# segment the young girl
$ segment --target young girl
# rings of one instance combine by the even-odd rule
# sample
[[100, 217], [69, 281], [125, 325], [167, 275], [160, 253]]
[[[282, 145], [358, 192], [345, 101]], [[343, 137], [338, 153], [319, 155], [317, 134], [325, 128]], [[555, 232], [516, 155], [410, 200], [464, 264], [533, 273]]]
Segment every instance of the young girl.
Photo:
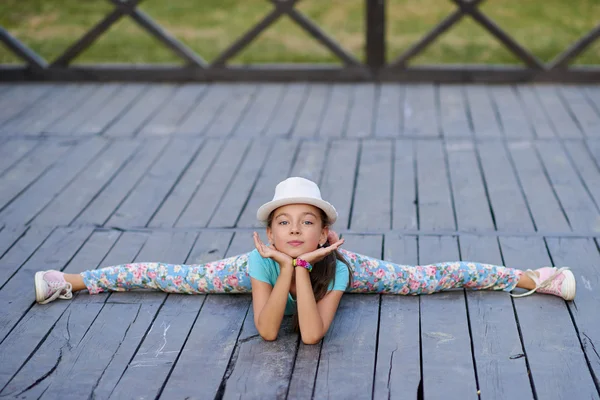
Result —
[[35, 276], [36, 300], [43, 305], [58, 298], [71, 299], [73, 291], [87, 289], [91, 295], [105, 291], [120, 291], [138, 288], [150, 288], [172, 293], [246, 293], [251, 291], [255, 324], [260, 335], [266, 340], [276, 340], [284, 315], [294, 315], [294, 326], [299, 329], [303, 343], [312, 344], [319, 342], [328, 330], [344, 292], [406, 294], [427, 294], [454, 288], [488, 289], [510, 291], [517, 286], [531, 291], [514, 297], [526, 296], [534, 292], [552, 294], [571, 301], [575, 296], [576, 284], [573, 274], [567, 267], [560, 268], [546, 267], [525, 272], [507, 267], [471, 262], [448, 262], [422, 266], [400, 265], [339, 249], [345, 241], [328, 229], [337, 219], [337, 212], [331, 204], [323, 200], [317, 184], [304, 178], [292, 177], [278, 184], [273, 200], [261, 206], [257, 213], [258, 219], [265, 224], [269, 246], [263, 243], [255, 231], [253, 236], [256, 249], [248, 253], [209, 263], [196, 265], [177, 265], [161, 263], [143, 263], [127, 264], [86, 271], [79, 274], [65, 274], [55, 270], [37, 272]]

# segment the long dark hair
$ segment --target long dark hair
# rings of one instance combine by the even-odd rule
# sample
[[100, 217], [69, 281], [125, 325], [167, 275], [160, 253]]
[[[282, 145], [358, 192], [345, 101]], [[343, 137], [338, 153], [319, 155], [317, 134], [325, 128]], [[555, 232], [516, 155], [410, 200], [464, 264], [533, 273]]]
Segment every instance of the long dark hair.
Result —
[[[350, 264], [337, 249], [319, 262], [315, 263], [310, 274], [310, 280], [316, 302], [320, 301], [327, 293], [329, 285], [332, 281], [335, 286], [335, 281], [337, 266], [337, 260], [339, 260], [347, 266], [349, 278], [349, 286], [352, 285], [353, 276]], [[299, 325], [298, 314], [296, 310], [292, 318], [292, 324], [294, 331], [299, 332]], [[323, 210], [320, 210], [322, 228], [326, 227], [330, 225], [328, 217]], [[273, 219], [274, 211], [269, 216], [267, 224], [270, 228]], [[323, 247], [328, 247], [330, 244], [328, 240]]]

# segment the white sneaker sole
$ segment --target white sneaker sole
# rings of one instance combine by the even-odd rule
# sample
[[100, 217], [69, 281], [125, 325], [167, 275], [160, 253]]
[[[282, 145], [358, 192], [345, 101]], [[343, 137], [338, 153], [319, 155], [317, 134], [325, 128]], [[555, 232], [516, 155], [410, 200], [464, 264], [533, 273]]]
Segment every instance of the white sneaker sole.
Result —
[[35, 283], [35, 288], [36, 302], [40, 303], [44, 301], [45, 299], [45, 295], [44, 291], [45, 287], [45, 283], [43, 277], [44, 273], [48, 271], [38, 271], [40, 272], [36, 272], [34, 281]]
[[562, 272], [565, 276], [562, 286], [562, 295], [565, 300], [569, 301], [574, 299], [576, 292], [576, 281], [573, 274], [570, 270], [566, 270]]

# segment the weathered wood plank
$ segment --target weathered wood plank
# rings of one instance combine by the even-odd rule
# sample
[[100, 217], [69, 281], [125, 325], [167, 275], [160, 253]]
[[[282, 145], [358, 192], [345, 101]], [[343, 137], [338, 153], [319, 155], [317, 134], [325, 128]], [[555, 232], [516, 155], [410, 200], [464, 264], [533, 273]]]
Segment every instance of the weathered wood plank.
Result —
[[588, 138], [596, 138], [600, 137], [600, 115], [589, 102], [584, 92], [584, 88], [573, 86], [563, 86], [559, 87], [559, 95], [563, 100], [565, 105], [570, 111], [580, 128]]
[[307, 141], [301, 143], [295, 162], [291, 169], [290, 176], [302, 177], [313, 181], [319, 184], [323, 173], [326, 155], [328, 148], [328, 143], [325, 141]]
[[474, 132], [475, 138], [499, 138], [503, 136], [501, 127], [487, 87], [483, 85], [467, 85], [465, 89], [466, 95], [468, 101], [469, 113]]
[[202, 135], [207, 128], [214, 121], [215, 117], [230, 98], [235, 87], [234, 85], [214, 84], [204, 91], [202, 97], [190, 111], [184, 119], [180, 123], [176, 130], [177, 134], [196, 136]]
[[403, 86], [394, 84], [384, 84], [380, 85], [379, 100], [376, 110], [376, 115], [374, 123], [374, 135], [377, 137], [391, 137], [395, 138], [401, 136], [402, 132], [404, 109], [404, 100], [405, 90]]
[[435, 97], [435, 88], [432, 84], [423, 85], [407, 85], [404, 107], [404, 114], [403, 118], [404, 124], [404, 136], [429, 137], [440, 137], [440, 128], [438, 125], [438, 120]]
[[291, 137], [309, 137], [311, 138], [316, 136], [321, 125], [327, 102], [331, 94], [331, 86], [323, 84], [312, 84], [308, 87], [308, 91], [306, 100], [303, 104], [297, 120], [293, 128], [292, 127]]
[[256, 137], [262, 135], [273, 115], [275, 109], [280, 102], [286, 86], [282, 84], [261, 84], [258, 88], [257, 93], [246, 112], [240, 121], [234, 133], [234, 136], [247, 137]]
[[113, 226], [144, 226], [148, 223], [167, 195], [196, 155], [202, 143], [202, 139], [175, 139], [168, 144], [164, 151], [116, 211], [106, 224]]
[[37, 141], [17, 139], [10, 139], [0, 145], [0, 176], [8, 169], [16, 164], [25, 156], [33, 150], [38, 145]]
[[332, 140], [326, 158], [325, 170], [324, 170], [320, 186], [321, 194], [324, 199], [334, 205], [338, 214], [338, 219], [335, 225], [336, 229], [348, 229], [350, 221], [350, 212], [352, 204], [355, 182], [355, 176], [359, 154], [359, 142], [346, 140]]
[[18, 228], [4, 228], [0, 234], [0, 290], [45, 240], [51, 232], [52, 228], [39, 228], [33, 227], [27, 228], [22, 227]]
[[203, 84], [185, 84], [174, 88], [176, 88], [171, 98], [159, 109], [152, 116], [139, 130], [139, 135], [145, 136], [156, 135], [163, 135], [167, 136], [173, 134], [181, 120], [184, 118], [193, 106], [195, 102], [202, 94], [207, 86]]
[[[528, 376], [527, 366], [524, 357], [519, 357], [523, 351], [511, 298], [508, 293], [502, 291], [466, 290], [467, 305], [470, 322], [472, 346], [476, 365], [479, 389], [481, 393], [481, 398], [497, 399], [508, 398], [530, 398], [534, 397], [532, 388]], [[502, 265], [502, 260], [497, 239], [492, 237], [461, 235], [459, 239], [461, 256], [463, 260]]]
[[504, 137], [509, 138], [532, 138], [534, 135], [520, 100], [516, 95], [513, 88], [509, 86], [490, 86], [489, 91], [497, 110], [498, 115], [504, 133]]
[[268, 201], [272, 200], [275, 187], [281, 181], [287, 178], [293, 164], [294, 157], [289, 156], [297, 154], [298, 148], [298, 142], [294, 140], [277, 140], [274, 144], [268, 156], [262, 172], [259, 176], [253, 189], [237, 222], [237, 227], [261, 227], [260, 223], [256, 220], [256, 212], [261, 205]]
[[510, 156], [512, 157], [518, 177], [520, 181], [534, 221], [537, 231], [569, 232], [571, 229], [563, 210], [549, 183], [532, 142], [513, 142], [507, 144]]
[[31, 222], [36, 225], [54, 226], [61, 225], [69, 225], [93, 199], [127, 163], [139, 146], [139, 144], [129, 140], [122, 140], [118, 142], [112, 142], [106, 150], [83, 170], [74, 180], [55, 194], [53, 199]]
[[582, 138], [583, 134], [580, 128], [569, 112], [565, 107], [558, 95], [557, 90], [555, 86], [543, 86], [539, 85], [534, 87], [538, 100], [542, 105], [555, 130], [560, 138]]
[[248, 107], [248, 104], [252, 101], [256, 89], [254, 85], [248, 84], [239, 85], [232, 91], [232, 96], [221, 109], [218, 115], [204, 134], [206, 137], [218, 137], [222, 138], [229, 137], [238, 125], [238, 122]]
[[480, 171], [474, 143], [463, 141], [451, 141], [446, 143], [446, 148], [448, 159], [448, 165], [458, 229], [465, 231], [490, 231], [496, 228], [487, 195], [483, 176]]
[[181, 208], [180, 214], [174, 222], [178, 227], [203, 227], [207, 225], [220, 203], [223, 196], [230, 186], [230, 182], [234, 179], [234, 175], [239, 171], [239, 167], [247, 153], [250, 142], [245, 139], [239, 140], [228, 141], [218, 154], [218, 158], [213, 162], [203, 180], [196, 191], [185, 206]]
[[[422, 360], [423, 398], [443, 398], [449, 393], [458, 398], [464, 399], [471, 398], [478, 398], [476, 380], [476, 372], [474, 368], [471, 349], [471, 344], [464, 290], [457, 290], [429, 295], [421, 296], [420, 305]], [[419, 265], [425, 265], [442, 261], [455, 261], [459, 259], [459, 254], [455, 237], [445, 236], [437, 237], [431, 236], [419, 237]]]
[[340, 84], [336, 84], [332, 86], [331, 94], [319, 129], [319, 137], [325, 138], [328, 137], [342, 137], [347, 125], [346, 125], [352, 97], [351, 96], [352, 86]]
[[175, 88], [173, 85], [162, 84], [151, 86], [134, 100], [135, 101], [129, 109], [123, 113], [104, 131], [104, 135], [112, 137], [130, 137], [136, 134], [137, 132], [149, 118], [151, 118], [162, 105], [168, 103], [174, 94]]
[[473, 136], [467, 114], [467, 106], [463, 87], [458, 86], [441, 85], [438, 92], [439, 98], [439, 108], [441, 123], [441, 129], [444, 136], [449, 138], [462, 137], [469, 137]]
[[488, 199], [491, 204], [496, 228], [500, 231], [523, 232], [534, 232], [535, 228], [532, 218], [505, 146], [503, 142], [484, 142], [477, 145], [488, 195]]
[[358, 175], [355, 187], [350, 226], [354, 231], [367, 231], [377, 229], [391, 229], [391, 219], [392, 168], [393, 146], [391, 142], [387, 141], [363, 141], [361, 148], [358, 170]]
[[417, 211], [416, 159], [415, 156], [415, 143], [411, 140], [398, 140], [395, 144], [393, 175], [392, 212], [392, 228], [409, 230], [418, 228]]
[[595, 163], [586, 146], [583, 141], [566, 141], [564, 145], [569, 156], [583, 182], [586, 190], [587, 190], [597, 206], [600, 206], [600, 166]]
[[[419, 393], [418, 389], [421, 382], [420, 327], [419, 316], [420, 300], [419, 296], [383, 295], [381, 299], [379, 329], [373, 393], [373, 399], [412, 398], [418, 398]], [[385, 239], [384, 259], [398, 264], [418, 265], [418, 252], [417, 238], [413, 236], [405, 236], [397, 234], [386, 234]]]
[[94, 137], [78, 144], [63, 158], [61, 159], [39, 179], [31, 185], [24, 191], [9, 205], [0, 213], [0, 220], [13, 224], [28, 223], [66, 186], [92, 161], [106, 149], [107, 145], [106, 141], [100, 138]]
[[350, 138], [363, 138], [372, 136], [374, 121], [374, 117], [375, 107], [379, 93], [378, 88], [373, 84], [355, 84], [352, 95], [353, 97], [349, 115], [347, 128], [343, 136]]
[[299, 113], [298, 111], [305, 101], [307, 94], [307, 84], [303, 83], [293, 83], [288, 85], [270, 122], [266, 128], [265, 132], [265, 136], [274, 137], [289, 137], [292, 131]]
[[[598, 393], [591, 377], [577, 333], [573, 324], [565, 301], [555, 296], [534, 294], [526, 298], [514, 299], [515, 306], [525, 351], [535, 388], [535, 392], [538, 398], [598, 398]], [[502, 253], [507, 266], [521, 269], [538, 267], [551, 264], [544, 241], [540, 238], [502, 237], [500, 241]], [[514, 292], [522, 292], [521, 288]]]
[[[347, 294], [343, 297], [335, 317], [327, 334], [322, 341], [322, 345], [315, 384], [314, 399], [328, 398], [332, 392], [337, 398], [371, 399], [372, 395], [375, 365], [380, 295]], [[380, 258], [382, 254], [382, 236], [347, 235], [347, 244], [349, 249], [358, 253]]]
[[558, 143], [545, 141], [536, 143], [538, 149], [554, 191], [555, 192], [568, 219], [570, 226], [574, 231], [583, 232], [600, 232], [600, 213], [598, 207], [590, 196], [570, 162], [569, 158]]
[[577, 292], [575, 300], [567, 303], [577, 328], [578, 335], [588, 361], [588, 365], [595, 376], [596, 382], [600, 374], [600, 355], [597, 350], [600, 339], [600, 333], [598, 315], [598, 310], [600, 306], [600, 298], [598, 290], [600, 283], [600, 272], [597, 267], [600, 263], [599, 242], [595, 243], [593, 239], [573, 238], [548, 238], [547, 242], [549, 251], [554, 263], [558, 266], [570, 266], [577, 282]]
[[157, 162], [158, 157], [163, 154], [163, 150], [168, 142], [165, 138], [144, 142], [136, 153], [124, 167], [94, 199], [86, 208], [75, 220], [72, 224], [89, 224], [101, 226], [108, 220], [115, 210], [123, 201], [126, 196], [134, 189], [136, 185], [142, 178], [150, 166]]
[[452, 230], [456, 229], [454, 212], [448, 179], [448, 173], [444, 151], [441, 142], [437, 141], [420, 141], [416, 143], [417, 145], [417, 183], [419, 223], [419, 228], [423, 230]]
[[532, 85], [520, 85], [515, 88], [525, 108], [529, 120], [537, 138], [556, 138], [557, 136], [553, 126], [546, 113], [546, 112], [540, 103]]
[[27, 84], [23, 85], [9, 85], [14, 89], [0, 98], [0, 126], [8, 122], [22, 113], [26, 113], [29, 107], [30, 107], [36, 102], [44, 99], [44, 96], [51, 91], [54, 85], [46, 84]]

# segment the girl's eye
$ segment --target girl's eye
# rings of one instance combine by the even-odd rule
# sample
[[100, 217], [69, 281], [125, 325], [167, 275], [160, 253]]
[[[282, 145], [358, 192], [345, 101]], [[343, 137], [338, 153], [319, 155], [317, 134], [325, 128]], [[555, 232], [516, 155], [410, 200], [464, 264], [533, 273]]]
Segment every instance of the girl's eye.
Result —
[[304, 223], [308, 225], [312, 225], [313, 223], [310, 221], [305, 221]]
[[287, 221], [280, 221], [279, 224], [282, 225], [287, 224]]

